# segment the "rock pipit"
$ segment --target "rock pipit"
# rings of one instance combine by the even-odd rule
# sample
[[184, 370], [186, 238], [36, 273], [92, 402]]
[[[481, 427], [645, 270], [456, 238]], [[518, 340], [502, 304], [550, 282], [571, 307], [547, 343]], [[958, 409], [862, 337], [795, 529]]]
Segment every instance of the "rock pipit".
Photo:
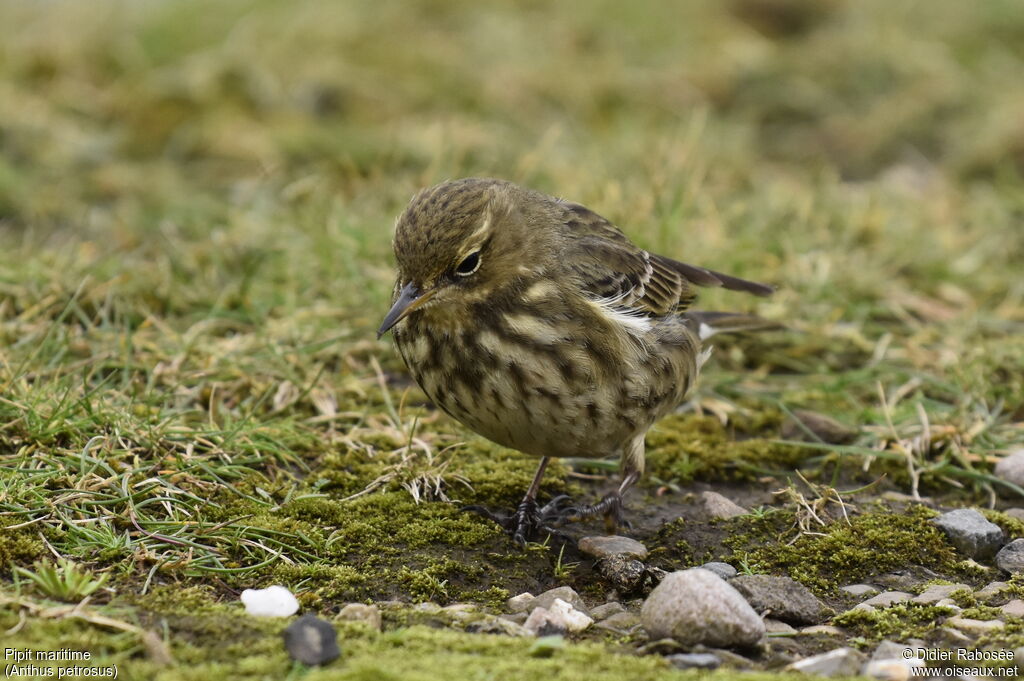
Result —
[[[513, 513], [495, 513], [475, 508], [502, 525], [520, 544], [561, 519], [603, 515], [611, 530], [622, 521], [622, 493], [641, 476], [644, 466], [644, 435], [654, 422], [678, 406], [692, 386], [707, 354], [700, 342], [716, 331], [771, 326], [754, 316], [689, 311], [697, 286], [717, 286], [758, 295], [769, 295], [773, 288], [681, 262], [637, 248], [615, 225], [585, 207], [499, 180], [471, 178], [446, 182], [419, 192], [397, 220], [394, 247], [399, 269], [392, 307], [383, 320], [378, 336], [392, 329], [395, 343], [413, 377], [434, 403], [466, 426], [496, 443], [542, 458], [524, 500]], [[562, 496], [539, 509], [535, 500], [549, 457], [602, 457], [619, 455], [623, 478], [620, 487], [592, 506], [569, 506]]]

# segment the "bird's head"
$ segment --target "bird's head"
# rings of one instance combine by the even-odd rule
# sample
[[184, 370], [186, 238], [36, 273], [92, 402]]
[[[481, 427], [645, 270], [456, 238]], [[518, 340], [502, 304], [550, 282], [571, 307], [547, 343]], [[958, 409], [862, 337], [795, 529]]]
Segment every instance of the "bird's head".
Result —
[[397, 220], [394, 241], [398, 275], [393, 303], [378, 332], [378, 338], [409, 315], [433, 309], [432, 314], [443, 314], [455, 317], [465, 314], [470, 306], [487, 300], [508, 287], [546, 271], [553, 252], [549, 246], [553, 235], [531, 228], [529, 192], [507, 182], [490, 179], [469, 178], [442, 183], [422, 191], [415, 196]]

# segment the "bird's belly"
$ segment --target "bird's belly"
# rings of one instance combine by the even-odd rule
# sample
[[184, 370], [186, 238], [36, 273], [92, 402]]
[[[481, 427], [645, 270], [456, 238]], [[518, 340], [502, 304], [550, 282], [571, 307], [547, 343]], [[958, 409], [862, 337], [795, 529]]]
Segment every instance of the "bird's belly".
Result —
[[399, 347], [412, 374], [429, 398], [461, 423], [494, 442], [536, 456], [595, 458], [620, 454], [625, 446], [683, 398], [679, 385], [665, 385], [659, 390], [647, 367], [614, 366], [571, 344], [542, 353], [521, 351], [514, 347], [502, 347], [500, 353], [479, 352], [458, 343], [429, 343], [399, 339]]

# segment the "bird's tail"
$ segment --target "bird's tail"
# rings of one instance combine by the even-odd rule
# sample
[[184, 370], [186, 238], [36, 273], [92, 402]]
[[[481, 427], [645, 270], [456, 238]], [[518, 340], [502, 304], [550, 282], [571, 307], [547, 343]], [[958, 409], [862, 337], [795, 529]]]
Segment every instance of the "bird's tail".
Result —
[[685, 312], [683, 317], [688, 325], [701, 340], [705, 340], [717, 334], [779, 329], [784, 328], [781, 324], [752, 314], [706, 311], [692, 311]]

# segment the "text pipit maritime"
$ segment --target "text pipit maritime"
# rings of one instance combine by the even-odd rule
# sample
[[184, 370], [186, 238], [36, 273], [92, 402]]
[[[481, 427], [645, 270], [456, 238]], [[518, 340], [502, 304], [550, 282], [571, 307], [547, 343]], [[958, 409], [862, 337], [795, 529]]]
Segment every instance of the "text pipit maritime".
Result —
[[[654, 422], [677, 407], [692, 387], [707, 353], [700, 345], [711, 333], [773, 326], [757, 316], [690, 311], [697, 286], [716, 286], [763, 296], [773, 292], [771, 287], [684, 263], [640, 249], [607, 220], [583, 206], [495, 179], [468, 178], [440, 184], [417, 193], [398, 219], [393, 243], [399, 272], [392, 307], [383, 320], [379, 336], [392, 329], [395, 343], [413, 377], [433, 402], [464, 425], [498, 444], [541, 458], [539, 467], [522, 503], [514, 512], [493, 512], [473, 507], [505, 528], [521, 544], [564, 520], [603, 515], [610, 531], [622, 522], [622, 496], [644, 470], [644, 435]], [[551, 457], [599, 457], [620, 456], [622, 485], [592, 506], [572, 506], [562, 496], [539, 508], [536, 499], [545, 467]]]

